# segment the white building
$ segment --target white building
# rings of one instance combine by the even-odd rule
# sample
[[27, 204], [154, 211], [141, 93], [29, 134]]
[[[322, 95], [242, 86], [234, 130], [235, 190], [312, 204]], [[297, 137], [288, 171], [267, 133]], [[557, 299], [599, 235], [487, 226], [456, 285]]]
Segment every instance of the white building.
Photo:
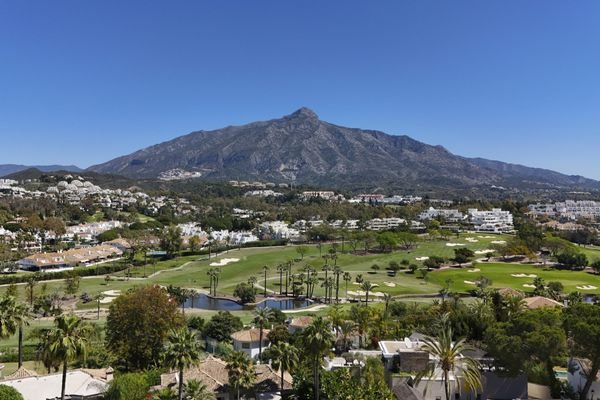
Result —
[[286, 223], [282, 221], [269, 221], [267, 222], [263, 222], [259, 227], [260, 236], [265, 237], [268, 235], [272, 239], [284, 239], [295, 240], [300, 238], [300, 232], [298, 229], [292, 228]]
[[[234, 350], [243, 352], [249, 355], [252, 360], [258, 357], [260, 348], [260, 330], [257, 328], [251, 328], [253, 329], [239, 331], [232, 334], [233, 344]], [[267, 336], [270, 331], [269, 329], [263, 329], [262, 348], [263, 352], [268, 347], [270, 343]]]
[[391, 217], [393, 218], [376, 218], [369, 220], [366, 224], [366, 229], [378, 231], [381, 230], [387, 230], [396, 228], [406, 224], [406, 220], [401, 218]]
[[468, 211], [470, 222], [474, 226], [474, 230], [480, 232], [510, 232], [514, 230], [513, 217], [509, 211], [504, 211], [498, 208], [494, 208], [490, 211], [480, 211], [476, 209], [469, 209]]
[[438, 209], [431, 207], [424, 211], [419, 214], [419, 220], [429, 220], [438, 218], [442, 218], [447, 222], [454, 223], [462, 221], [466, 218], [464, 214], [455, 209]]

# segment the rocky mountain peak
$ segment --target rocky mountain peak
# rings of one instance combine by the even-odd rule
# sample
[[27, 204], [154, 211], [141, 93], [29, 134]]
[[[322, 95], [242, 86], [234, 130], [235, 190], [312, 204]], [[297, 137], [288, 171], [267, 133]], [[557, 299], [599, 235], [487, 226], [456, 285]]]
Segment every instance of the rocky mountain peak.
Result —
[[319, 117], [318, 116], [314, 111], [306, 107], [301, 107], [301, 108], [297, 110], [291, 114], [287, 116], [287, 118], [292, 119], [306, 119], [318, 121]]

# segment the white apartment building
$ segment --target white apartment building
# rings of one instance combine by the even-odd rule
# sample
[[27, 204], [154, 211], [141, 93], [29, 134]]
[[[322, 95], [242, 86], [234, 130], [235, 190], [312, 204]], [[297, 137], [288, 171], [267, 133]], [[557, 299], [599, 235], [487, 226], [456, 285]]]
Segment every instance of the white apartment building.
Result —
[[499, 208], [494, 208], [490, 211], [480, 211], [476, 209], [469, 209], [468, 212], [470, 222], [474, 227], [474, 231], [485, 232], [509, 232], [514, 230], [513, 217], [509, 211], [504, 211]]
[[263, 237], [268, 235], [271, 239], [288, 239], [292, 240], [299, 239], [301, 234], [299, 230], [294, 228], [290, 228], [288, 224], [282, 221], [270, 221], [266, 222], [263, 222], [259, 227], [260, 236]]
[[396, 228], [402, 225], [406, 224], [406, 220], [401, 218], [391, 217], [393, 218], [377, 218], [367, 221], [366, 225], [366, 229], [377, 231], [382, 230], [387, 230]]
[[588, 218], [593, 218], [600, 217], [600, 202], [588, 200], [581, 201], [567, 200], [563, 202], [559, 202], [542, 204], [533, 204], [527, 205], [531, 214], [538, 215], [545, 215], [555, 217], [562, 217], [574, 220], [581, 217]]
[[455, 209], [437, 209], [433, 207], [428, 208], [430, 209], [424, 211], [419, 214], [419, 220], [429, 220], [434, 219], [439, 217], [443, 218], [447, 222], [455, 223], [462, 221], [467, 217], [464, 214]]

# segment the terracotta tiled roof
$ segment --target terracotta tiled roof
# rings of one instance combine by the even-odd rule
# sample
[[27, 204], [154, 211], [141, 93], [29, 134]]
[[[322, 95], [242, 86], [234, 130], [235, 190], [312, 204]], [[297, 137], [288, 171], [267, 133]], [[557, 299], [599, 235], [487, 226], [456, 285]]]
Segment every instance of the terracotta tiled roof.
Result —
[[501, 295], [507, 297], [507, 296], [520, 297], [524, 297], [523, 291], [522, 293], [521, 291], [511, 288], [502, 288], [498, 289], [498, 291]]
[[3, 380], [12, 380], [38, 376], [38, 374], [34, 371], [29, 370], [23, 367], [20, 367], [13, 373], [4, 377], [3, 376]]
[[536, 309], [542, 307], [563, 307], [565, 306], [561, 303], [552, 299], [540, 296], [536, 296], [530, 297], [524, 299], [525, 306], [529, 309]]
[[290, 322], [290, 326], [302, 328], [306, 327], [312, 324], [314, 318], [310, 316], [303, 316], [301, 317], [295, 318]]
[[[184, 370], [184, 382], [194, 379], [204, 384], [210, 390], [214, 392], [227, 392], [229, 389], [229, 379], [228, 372], [226, 368], [226, 362], [213, 356], [209, 356], [197, 366]], [[280, 384], [280, 373], [267, 364], [255, 365], [256, 377], [256, 383], [255, 390], [261, 392], [278, 391]], [[177, 384], [177, 373], [161, 374], [161, 386], [165, 387]], [[284, 375], [284, 390], [288, 390], [292, 388], [292, 377], [287, 371]]]
[[[252, 329], [235, 332], [230, 336], [235, 340], [241, 342], [260, 342], [260, 331], [257, 327]], [[263, 329], [263, 339], [264, 341], [270, 331], [269, 329]]]

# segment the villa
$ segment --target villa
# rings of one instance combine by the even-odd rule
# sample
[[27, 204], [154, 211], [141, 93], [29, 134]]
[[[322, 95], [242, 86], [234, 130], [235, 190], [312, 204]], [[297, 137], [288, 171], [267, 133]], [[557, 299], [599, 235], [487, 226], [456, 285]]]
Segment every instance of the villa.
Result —
[[[234, 332], [231, 336], [233, 340], [233, 346], [235, 350], [244, 352], [249, 355], [252, 360], [258, 357], [260, 348], [260, 330], [256, 327], [251, 329]], [[262, 347], [263, 351], [268, 347], [270, 343], [267, 336], [270, 331], [269, 329], [263, 329]]]

